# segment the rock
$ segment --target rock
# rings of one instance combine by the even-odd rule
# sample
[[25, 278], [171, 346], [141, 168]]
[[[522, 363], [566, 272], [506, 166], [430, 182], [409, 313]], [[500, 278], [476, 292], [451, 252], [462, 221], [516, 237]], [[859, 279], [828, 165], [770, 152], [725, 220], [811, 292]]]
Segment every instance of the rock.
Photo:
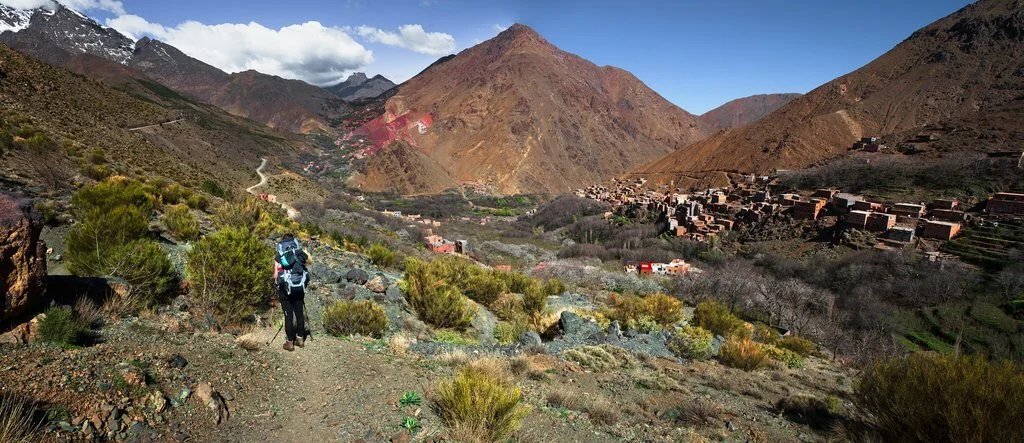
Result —
[[166, 409], [168, 405], [168, 401], [161, 391], [153, 391], [149, 397], [148, 402], [151, 407], [155, 413], [162, 413]]
[[610, 324], [608, 332], [608, 337], [609, 341], [618, 342], [623, 336], [622, 331], [618, 321], [616, 320]]
[[386, 278], [382, 276], [378, 275], [368, 281], [365, 285], [366, 288], [373, 292], [378, 294], [385, 293], [388, 286], [388, 282]]
[[30, 322], [26, 322], [3, 334], [0, 334], [0, 343], [20, 345], [29, 343], [31, 335], [31, 326]]
[[355, 283], [359, 285], [365, 285], [369, 279], [369, 275], [364, 271], [360, 269], [353, 269], [347, 272], [345, 277], [348, 282]]
[[187, 359], [185, 359], [182, 355], [178, 354], [174, 354], [169, 360], [169, 364], [172, 368], [176, 368], [180, 369], [185, 367], [188, 363]]
[[592, 321], [585, 319], [570, 311], [563, 311], [560, 316], [560, 326], [564, 335], [569, 336], [578, 336], [582, 338], [589, 339], [595, 336], [603, 336], [603, 332], [598, 324]]
[[154, 441], [155, 434], [151, 428], [143, 421], [135, 421], [129, 428], [127, 432], [127, 437], [125, 441], [129, 443], [145, 443]]
[[537, 332], [531, 330], [527, 330], [520, 335], [517, 340], [519, 345], [525, 348], [531, 348], [541, 346], [543, 345], [542, 339]]
[[399, 287], [395, 285], [392, 285], [387, 288], [385, 292], [385, 300], [389, 302], [396, 303], [405, 300]]
[[214, 415], [215, 423], [219, 425], [227, 421], [230, 415], [226, 402], [222, 396], [218, 392], [214, 390], [211, 384], [207, 382], [202, 382], [196, 388], [195, 397], [204, 405], [213, 411]]
[[45, 290], [46, 266], [46, 245], [40, 238], [42, 223], [38, 212], [33, 209], [30, 201], [18, 201], [0, 193], [0, 293], [6, 294], [0, 306], [0, 323], [25, 315], [40, 307]]
[[179, 393], [172, 401], [172, 405], [175, 407], [179, 407], [185, 404], [190, 396], [192, 392], [188, 387], [182, 389]]
[[712, 340], [711, 344], [712, 346], [712, 356], [719, 356], [719, 351], [721, 347], [726, 341], [724, 337], [720, 335], [716, 335]]

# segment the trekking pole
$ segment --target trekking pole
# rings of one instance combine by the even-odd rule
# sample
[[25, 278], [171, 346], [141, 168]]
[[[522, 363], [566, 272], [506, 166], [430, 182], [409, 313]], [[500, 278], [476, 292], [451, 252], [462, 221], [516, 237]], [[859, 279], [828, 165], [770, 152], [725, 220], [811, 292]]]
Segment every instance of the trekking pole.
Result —
[[267, 342], [265, 346], [269, 346], [269, 344], [273, 342], [283, 329], [284, 325], [285, 324], [282, 324], [277, 331], [271, 340]]

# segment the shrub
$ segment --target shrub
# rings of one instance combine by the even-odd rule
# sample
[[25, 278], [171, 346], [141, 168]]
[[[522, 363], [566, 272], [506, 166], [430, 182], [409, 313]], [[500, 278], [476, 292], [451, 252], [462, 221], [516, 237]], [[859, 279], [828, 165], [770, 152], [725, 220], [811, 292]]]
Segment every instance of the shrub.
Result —
[[566, 287], [565, 283], [558, 279], [554, 278], [548, 278], [544, 283], [544, 287], [543, 291], [549, 295], [559, 295], [566, 291]]
[[678, 422], [694, 426], [705, 426], [718, 421], [723, 415], [725, 411], [722, 405], [716, 400], [709, 398], [698, 397], [690, 401], [667, 413], [667, 416]]
[[215, 181], [207, 179], [202, 182], [201, 189], [205, 192], [218, 198], [226, 199], [230, 197], [230, 193], [222, 187]]
[[796, 336], [787, 336], [778, 341], [777, 346], [780, 348], [789, 350], [803, 357], [809, 356], [814, 351], [816, 347], [814, 343], [804, 338]]
[[385, 244], [379, 243], [375, 243], [368, 249], [367, 254], [374, 265], [381, 268], [391, 268], [397, 261], [396, 253], [388, 248]]
[[518, 430], [522, 420], [529, 412], [528, 407], [520, 404], [522, 395], [519, 388], [511, 385], [506, 379], [468, 365], [452, 380], [442, 382], [437, 386], [435, 408], [443, 423], [450, 428], [453, 440], [460, 441], [506, 441]]
[[692, 360], [703, 360], [711, 357], [713, 350], [712, 344], [713, 336], [709, 330], [699, 327], [688, 326], [683, 328], [672, 337], [668, 343], [669, 349], [678, 356]]
[[527, 329], [526, 324], [521, 322], [511, 322], [503, 321], [496, 324], [494, 331], [494, 339], [500, 344], [514, 344], [518, 339]]
[[546, 308], [548, 295], [543, 289], [539, 282], [532, 280], [523, 293], [523, 301], [522, 299], [523, 312], [529, 316], [533, 317], [538, 316], [543, 313], [544, 309]]
[[37, 433], [41, 423], [35, 418], [36, 412], [35, 408], [22, 399], [9, 394], [2, 394], [0, 398], [0, 442], [11, 443], [27, 443], [38, 441]]
[[758, 323], [754, 325], [752, 332], [753, 338], [757, 342], [774, 345], [780, 340], [779, 333], [773, 328], [762, 323]]
[[387, 329], [388, 325], [388, 318], [383, 308], [375, 302], [367, 300], [361, 301], [335, 301], [324, 308], [323, 317], [323, 327], [329, 334], [337, 336], [358, 335], [369, 337], [380, 338]]
[[870, 415], [876, 424], [894, 440], [911, 441], [1022, 441], [1019, 425], [1024, 418], [1024, 366], [1009, 361], [993, 362], [982, 356], [961, 356], [932, 353], [915, 353], [906, 358], [881, 359], [865, 372], [855, 390], [857, 401]]
[[695, 310], [694, 317], [694, 324], [709, 330], [717, 335], [728, 337], [741, 332], [744, 328], [744, 322], [731, 313], [726, 305], [712, 300], [707, 300], [698, 304]]
[[68, 268], [74, 275], [87, 276], [110, 276], [120, 278], [128, 282], [147, 304], [169, 292], [174, 285], [175, 278], [173, 266], [165, 253], [156, 242], [148, 238], [148, 222], [137, 208], [118, 206], [107, 212], [93, 211], [79, 224], [72, 228], [66, 239]]
[[481, 304], [486, 305], [490, 305], [496, 301], [501, 295], [507, 291], [507, 287], [504, 281], [492, 272], [477, 272], [470, 276], [464, 284], [465, 292], [468, 297]]
[[153, 208], [155, 197], [147, 193], [139, 183], [135, 181], [115, 177], [103, 182], [84, 187], [74, 194], [72, 200], [73, 206], [79, 210], [81, 214], [88, 214], [94, 211], [109, 212], [120, 206], [129, 206], [137, 209], [148, 218], [148, 214]]
[[169, 232], [176, 238], [187, 241], [192, 241], [198, 239], [200, 232], [200, 224], [198, 220], [190, 211], [188, 206], [178, 204], [167, 207], [164, 214], [164, 222], [167, 227]]
[[193, 298], [199, 306], [215, 311], [228, 321], [242, 320], [253, 313], [257, 307], [265, 301], [271, 293], [272, 285], [267, 276], [267, 264], [273, 260], [272, 249], [261, 243], [259, 239], [250, 232], [239, 228], [228, 228], [206, 237], [196, 243], [188, 255], [187, 271], [193, 293]]
[[622, 363], [604, 347], [598, 346], [584, 346], [567, 350], [563, 353], [563, 357], [567, 360], [576, 362], [585, 368], [594, 372], [603, 372], [621, 367]]
[[612, 297], [612, 310], [606, 312], [607, 317], [617, 320], [628, 328], [634, 328], [639, 325], [653, 321], [656, 325], [667, 326], [677, 323], [683, 316], [683, 302], [673, 297], [661, 293], [643, 297], [633, 295]]
[[745, 371], [750, 371], [762, 368], [767, 364], [769, 357], [761, 345], [748, 338], [731, 337], [720, 347], [718, 359], [727, 366], [744, 370]]
[[802, 368], [804, 364], [803, 356], [791, 350], [779, 347], [775, 345], [764, 345], [763, 347], [768, 357], [783, 364], [792, 369]]
[[240, 228], [252, 232], [256, 230], [265, 217], [264, 212], [258, 201], [253, 198], [248, 198], [240, 202], [227, 202], [223, 203], [216, 208], [214, 215], [214, 221], [218, 228]]
[[43, 341], [65, 348], [73, 348], [86, 344], [89, 334], [89, 330], [87, 326], [76, 317], [72, 309], [63, 307], [55, 307], [47, 310], [44, 317], [39, 324], [39, 335]]
[[[435, 268], [434, 264], [428, 265], [416, 259], [409, 259], [406, 263], [406, 281], [408, 285], [408, 301], [421, 320], [438, 327], [462, 330], [470, 325], [476, 313], [475, 309], [456, 287], [450, 285], [437, 276], [451, 270]], [[438, 260], [433, 263], [442, 261]]]

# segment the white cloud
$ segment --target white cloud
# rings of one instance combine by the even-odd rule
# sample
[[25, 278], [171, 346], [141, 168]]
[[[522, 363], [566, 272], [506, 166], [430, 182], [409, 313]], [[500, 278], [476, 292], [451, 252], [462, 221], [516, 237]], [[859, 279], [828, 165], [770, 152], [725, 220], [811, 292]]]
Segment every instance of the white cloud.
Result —
[[415, 24], [400, 25], [397, 33], [383, 30], [378, 28], [367, 26], [360, 26], [355, 29], [356, 33], [372, 42], [399, 47], [424, 54], [436, 56], [449, 55], [455, 48], [455, 40], [452, 35], [439, 32], [426, 32], [421, 25]]
[[504, 31], [508, 29], [508, 26], [500, 25], [502, 24], [494, 24], [492, 26], [495, 31], [499, 33]]
[[[125, 14], [125, 10], [122, 2], [117, 0], [59, 0], [59, 2], [71, 9], [78, 11], [90, 11], [94, 10], [105, 11], [118, 15]], [[34, 9], [38, 8], [55, 9], [57, 4], [56, 0], [0, 0], [0, 4], [12, 7], [18, 9]]]
[[108, 26], [135, 38], [148, 35], [172, 45], [189, 55], [228, 72], [238, 72], [252, 69], [263, 73], [304, 80], [310, 83], [322, 86], [339, 82], [352, 70], [364, 67], [374, 61], [372, 52], [354, 40], [342, 29], [324, 26], [314, 21], [272, 29], [257, 23], [208, 25], [194, 21], [188, 21], [173, 27], [166, 27], [134, 15], [125, 15], [105, 21]]

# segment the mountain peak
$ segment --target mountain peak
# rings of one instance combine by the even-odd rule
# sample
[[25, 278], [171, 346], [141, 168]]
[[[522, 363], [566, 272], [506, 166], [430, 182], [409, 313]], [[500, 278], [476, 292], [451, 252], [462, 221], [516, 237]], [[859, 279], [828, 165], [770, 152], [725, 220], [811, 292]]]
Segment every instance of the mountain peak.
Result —
[[368, 80], [368, 78], [365, 73], [361, 72], [355, 72], [348, 77], [344, 82], [345, 83], [351, 86], [353, 86], [364, 83]]
[[531, 27], [518, 23], [516, 23], [511, 26], [500, 33], [492, 40], [499, 43], [527, 46], [553, 46]]

